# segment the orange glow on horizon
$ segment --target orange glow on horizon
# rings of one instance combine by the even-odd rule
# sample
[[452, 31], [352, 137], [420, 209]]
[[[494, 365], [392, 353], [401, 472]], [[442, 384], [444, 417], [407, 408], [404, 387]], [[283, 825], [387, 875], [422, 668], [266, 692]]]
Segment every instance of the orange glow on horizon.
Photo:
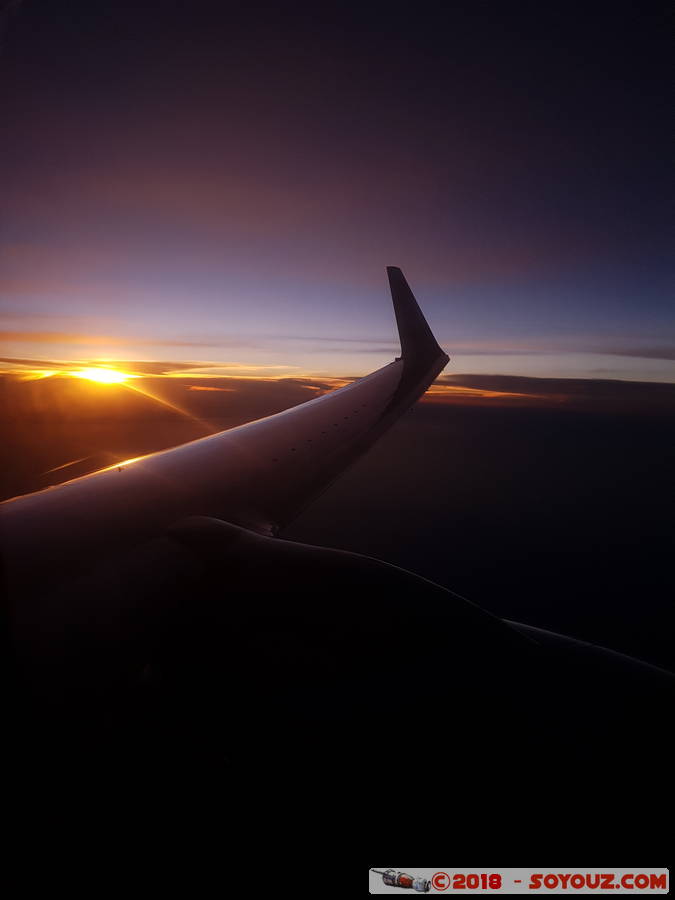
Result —
[[98, 383], [105, 384], [123, 384], [130, 379], [140, 377], [137, 375], [106, 367], [87, 367], [76, 371], [72, 371], [67, 373], [70, 377], [79, 378]]
[[[58, 370], [39, 370], [37, 369], [21, 374], [21, 380], [26, 381], [32, 381], [45, 379], [59, 374]], [[9, 371], [11, 375], [11, 370], [9, 370]]]
[[[478, 400], [537, 401], [552, 400], [554, 396], [529, 393], [521, 393], [466, 387], [461, 385], [433, 383], [421, 399], [425, 401], [447, 401]], [[558, 401], [564, 398], [558, 397]]]

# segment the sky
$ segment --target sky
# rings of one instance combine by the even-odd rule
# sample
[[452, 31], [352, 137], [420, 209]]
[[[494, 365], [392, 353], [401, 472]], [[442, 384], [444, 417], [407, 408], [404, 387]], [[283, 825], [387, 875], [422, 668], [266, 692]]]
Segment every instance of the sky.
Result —
[[675, 382], [669, 107], [668, 22], [664, 6], [617, 2], [602, 12], [539, 4], [265, 4], [186, 2], [112, 2], [55, 4], [44, 0], [4, 3], [0, 31], [0, 191], [0, 355], [51, 366], [91, 360], [190, 362], [224, 375], [355, 377], [389, 361], [398, 351], [384, 266], [401, 265], [439, 341], [452, 358], [448, 373]]

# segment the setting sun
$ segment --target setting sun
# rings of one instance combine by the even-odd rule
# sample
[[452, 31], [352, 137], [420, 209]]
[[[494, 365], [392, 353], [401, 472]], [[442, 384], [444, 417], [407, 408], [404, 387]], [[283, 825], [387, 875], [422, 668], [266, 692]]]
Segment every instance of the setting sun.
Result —
[[139, 377], [132, 374], [123, 372], [110, 368], [101, 368], [90, 367], [69, 373], [73, 377], [80, 378], [104, 384], [121, 384], [132, 378]]

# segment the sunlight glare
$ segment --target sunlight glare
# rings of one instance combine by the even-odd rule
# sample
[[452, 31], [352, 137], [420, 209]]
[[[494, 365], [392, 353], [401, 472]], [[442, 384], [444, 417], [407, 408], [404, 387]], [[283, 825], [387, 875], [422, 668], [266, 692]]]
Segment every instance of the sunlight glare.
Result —
[[87, 367], [70, 373], [71, 377], [83, 379], [99, 383], [108, 384], [122, 384], [130, 379], [140, 377], [135, 375], [110, 368]]

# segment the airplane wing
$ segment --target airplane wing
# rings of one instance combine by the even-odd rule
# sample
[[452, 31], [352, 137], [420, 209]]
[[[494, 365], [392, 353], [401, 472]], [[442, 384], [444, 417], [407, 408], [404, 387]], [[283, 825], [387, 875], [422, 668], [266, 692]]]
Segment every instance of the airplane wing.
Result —
[[390, 266], [388, 273], [402, 350], [401, 357], [373, 373], [335, 391], [275, 415], [160, 452], [141, 457], [2, 504], [3, 536], [10, 585], [20, 590], [47, 568], [51, 585], [58, 578], [80, 573], [95, 562], [152, 538], [185, 516], [202, 515], [220, 518], [263, 534], [273, 535], [356, 460], [423, 394], [450, 359], [437, 344], [400, 269]]
[[[158, 573], [172, 573], [177, 548], [164, 549], [161, 560], [154, 559], [148, 547], [185, 521], [201, 516], [226, 521], [256, 534], [273, 536], [356, 460], [420, 397], [449, 360], [437, 343], [400, 269], [387, 269], [402, 351], [400, 357], [382, 368], [342, 388], [275, 415], [160, 452], [123, 462], [57, 486], [0, 503], [0, 543], [4, 556], [4, 583], [13, 642], [29, 661], [26, 668], [35, 670], [35, 661], [54, 656], [61, 660], [73, 654], [72, 646], [97, 648], [117, 630], [116, 654], [130, 631], [124, 611], [133, 584], [136, 588], [131, 616], [147, 604], [152, 590], [146, 582], [149, 571], [158, 584], [162, 579]], [[140, 553], [143, 561], [137, 569], [130, 561]], [[105, 587], [118, 578], [114, 596]], [[119, 582], [120, 573], [126, 573], [126, 582]]]
[[[505, 770], [515, 786], [527, 779], [544, 783], [553, 769], [584, 776], [586, 758], [571, 766], [580, 741], [592, 744], [604, 760], [612, 757], [616, 721], [656, 721], [672, 697], [672, 677], [651, 667], [494, 616], [438, 585], [386, 563], [355, 554], [277, 539], [278, 531], [379, 438], [414, 403], [447, 363], [399, 268], [388, 271], [402, 351], [398, 359], [350, 385], [282, 413], [175, 448], [143, 457], [1, 505], [9, 645], [17, 674], [18, 756], [31, 773], [44, 766], [44, 746], [52, 757], [55, 734], [64, 743], [59, 767], [94, 768], [94, 778], [125, 765], [142, 779], [160, 772], [172, 783], [178, 767], [216, 780], [227, 757], [234, 779], [263, 793], [285, 783], [312, 790], [337, 774], [395, 786], [406, 772], [416, 787], [427, 778], [430, 797], [452, 765], [470, 787], [467, 771], [500, 790]], [[636, 728], [630, 754], [648, 753], [651, 767], [663, 749], [657, 729], [647, 744], [644, 731]], [[92, 754], [92, 733], [100, 738]]]

